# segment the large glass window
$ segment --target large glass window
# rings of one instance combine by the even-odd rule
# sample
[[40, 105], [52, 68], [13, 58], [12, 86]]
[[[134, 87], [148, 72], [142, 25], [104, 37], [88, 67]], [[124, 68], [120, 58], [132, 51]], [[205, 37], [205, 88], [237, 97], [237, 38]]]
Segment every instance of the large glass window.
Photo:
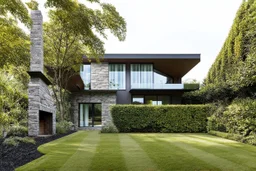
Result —
[[131, 88], [152, 88], [153, 84], [153, 65], [151, 64], [131, 64]]
[[135, 104], [144, 104], [157, 105], [161, 105], [170, 104], [171, 100], [170, 101], [171, 97], [170, 96], [152, 95], [133, 95], [132, 98], [132, 103]]
[[79, 125], [80, 127], [93, 126], [91, 127], [97, 126], [101, 126], [101, 120], [102, 114], [101, 104], [94, 104], [90, 103], [92, 104], [80, 104], [79, 115]]
[[154, 88], [158, 88], [160, 89], [165, 87], [169, 85], [167, 84], [171, 84], [173, 83], [173, 79], [169, 76], [165, 75], [160, 72], [156, 70], [154, 70]]
[[82, 79], [84, 84], [84, 88], [85, 90], [89, 90], [91, 85], [90, 82], [91, 84], [91, 68], [90, 64], [84, 64], [86, 65], [81, 65], [80, 70], [80, 75]]
[[135, 94], [132, 98], [132, 104], [144, 104], [144, 96], [136, 95]]
[[109, 88], [112, 89], [125, 89], [125, 83], [126, 79], [125, 74], [125, 64], [109, 64]]

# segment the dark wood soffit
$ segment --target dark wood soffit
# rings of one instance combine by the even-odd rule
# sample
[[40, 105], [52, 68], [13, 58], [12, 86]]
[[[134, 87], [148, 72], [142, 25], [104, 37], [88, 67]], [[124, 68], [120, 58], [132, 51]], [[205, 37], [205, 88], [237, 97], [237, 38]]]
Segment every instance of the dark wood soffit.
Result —
[[[200, 62], [200, 59], [105, 59], [101, 62], [118, 63], [153, 63], [155, 68], [156, 69], [163, 73], [164, 73], [173, 77], [181, 78], [186, 74], [194, 67]], [[87, 59], [84, 59], [84, 63], [89, 63]]]

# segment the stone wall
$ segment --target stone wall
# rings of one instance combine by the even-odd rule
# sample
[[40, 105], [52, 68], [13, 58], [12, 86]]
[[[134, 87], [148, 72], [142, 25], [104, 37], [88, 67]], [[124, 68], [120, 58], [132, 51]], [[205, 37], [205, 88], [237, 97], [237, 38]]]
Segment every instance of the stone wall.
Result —
[[47, 85], [45, 83], [41, 78], [31, 78], [28, 87], [28, 93], [29, 103], [28, 114], [29, 112], [28, 119], [28, 135], [31, 136], [37, 136], [39, 133], [39, 110], [47, 112], [52, 114], [53, 125], [52, 126], [54, 135], [56, 132], [56, 113], [55, 109], [54, 102], [51, 95]]
[[95, 63], [91, 63], [91, 89], [94, 90], [108, 90], [109, 88], [109, 74], [108, 63], [99, 63], [101, 64]]
[[114, 104], [116, 104], [116, 92], [104, 91], [106, 92], [97, 92], [87, 91], [89, 92], [84, 92], [72, 93], [71, 97], [71, 103], [74, 119], [74, 124], [76, 127], [76, 128], [78, 127], [79, 109], [79, 104], [82, 103], [101, 103], [102, 107], [102, 125], [105, 125], [112, 120], [110, 112], [110, 106]]

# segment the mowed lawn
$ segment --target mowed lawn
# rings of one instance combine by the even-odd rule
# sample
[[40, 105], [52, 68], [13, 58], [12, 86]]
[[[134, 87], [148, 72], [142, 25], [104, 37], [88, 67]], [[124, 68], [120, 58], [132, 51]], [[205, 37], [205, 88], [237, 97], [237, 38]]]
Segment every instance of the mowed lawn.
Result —
[[26, 171], [31, 170], [42, 171], [53, 170], [70, 171], [83, 170], [98, 171], [116, 171], [121, 170], [144, 171], [153, 171], [158, 170], [169, 171], [173, 170], [192, 171], [225, 170], [229, 171], [256, 170], [256, 147], [217, 137], [205, 134], [136, 134], [101, 134], [96, 131], [80, 131], [65, 137], [40, 146], [38, 151], [47, 154], [17, 169], [19, 171]]

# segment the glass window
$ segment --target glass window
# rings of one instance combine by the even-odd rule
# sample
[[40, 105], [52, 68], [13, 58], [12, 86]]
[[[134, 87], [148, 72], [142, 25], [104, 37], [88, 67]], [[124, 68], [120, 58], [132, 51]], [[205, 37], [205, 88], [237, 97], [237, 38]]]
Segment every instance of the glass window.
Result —
[[160, 88], [160, 89], [164, 87], [165, 87], [166, 84], [171, 84], [173, 83], [173, 79], [172, 78], [168, 76], [163, 74], [160, 72], [156, 70], [154, 70], [154, 88]]
[[91, 77], [91, 68], [90, 64], [84, 64], [86, 65], [81, 65], [80, 70], [80, 75], [82, 79], [84, 84], [84, 88], [85, 90], [89, 90], [90, 89]]
[[144, 96], [134, 95], [132, 99], [132, 104], [144, 104]]
[[153, 80], [153, 64], [131, 64], [131, 87], [134, 88], [152, 88]]
[[112, 89], [125, 89], [125, 83], [126, 79], [125, 74], [125, 64], [109, 64], [109, 88]]

